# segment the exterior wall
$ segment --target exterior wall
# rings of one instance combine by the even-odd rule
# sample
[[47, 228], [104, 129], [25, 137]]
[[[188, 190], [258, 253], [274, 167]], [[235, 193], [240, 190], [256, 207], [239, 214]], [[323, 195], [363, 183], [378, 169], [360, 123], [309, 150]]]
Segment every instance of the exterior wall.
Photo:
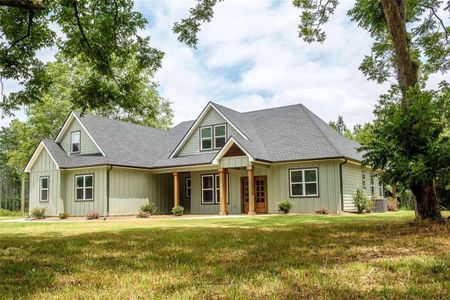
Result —
[[192, 135], [186, 142], [179, 152], [177, 156], [184, 156], [198, 154], [206, 152], [207, 151], [200, 151], [200, 144], [199, 133], [200, 127], [218, 124], [222, 124], [227, 123], [227, 139], [231, 136], [239, 136], [239, 133], [218, 114], [214, 109], [210, 109], [200, 124], [196, 129]]
[[136, 214], [139, 210], [141, 206], [149, 201], [150, 192], [151, 188], [149, 179], [150, 175], [149, 171], [118, 168], [113, 168], [110, 172], [110, 202], [109, 211], [111, 215]]
[[[34, 208], [46, 208], [46, 214], [50, 216], [54, 216], [63, 211], [63, 205], [60, 188], [61, 174], [56, 165], [53, 161], [44, 147], [31, 169], [29, 182], [30, 186], [30, 194], [29, 205], [30, 211]], [[40, 177], [47, 176], [49, 177], [48, 186], [48, 202], [40, 202]]]
[[170, 213], [173, 206], [173, 194], [174, 196], [173, 189], [173, 177], [172, 173], [167, 173], [165, 174], [153, 174], [149, 176], [150, 196], [150, 200], [153, 200], [156, 204], [158, 208], [157, 214], [165, 214]]
[[[320, 208], [325, 208], [331, 213], [336, 213], [341, 211], [339, 167], [339, 161], [324, 161], [322, 162], [294, 163], [279, 165], [275, 165], [271, 166], [271, 179], [268, 175], [269, 195], [269, 213], [276, 213], [278, 210], [277, 203], [283, 200], [289, 200], [294, 204], [292, 212], [297, 213], [313, 213]], [[294, 168], [318, 168], [319, 188], [319, 197], [290, 197], [289, 188], [289, 170]]]
[[[370, 169], [362, 167], [359, 165], [347, 163], [342, 166], [343, 179], [344, 211], [348, 211], [352, 212], [357, 211], [353, 201], [353, 197], [356, 190], [362, 188], [362, 171], [364, 170], [366, 173], [366, 188], [362, 190], [369, 197], [371, 197], [371, 186], [370, 177], [371, 173]], [[380, 190], [379, 181], [375, 175], [374, 181], [374, 185], [375, 189], [374, 198], [380, 198], [379, 194]]]
[[[190, 213], [191, 211], [191, 198], [186, 197], [186, 178], [192, 177], [190, 172], [186, 172], [184, 173], [180, 173], [179, 176], [179, 181], [180, 201], [180, 205], [184, 208], [184, 212], [186, 213]], [[191, 192], [192, 190], [192, 185], [191, 187]]]
[[74, 119], [65, 133], [60, 143], [65, 152], [70, 156], [71, 136], [71, 132], [80, 131], [80, 136], [81, 150], [79, 154], [96, 154], [101, 153], [100, 151], [76, 119]]
[[223, 168], [231, 168], [247, 166], [249, 165], [249, 160], [247, 156], [238, 156], [234, 157], [224, 157], [220, 159], [220, 167]]
[[[63, 171], [63, 179], [62, 183], [64, 186], [65, 193], [64, 202], [65, 211], [74, 216], [83, 216], [92, 211], [98, 212], [101, 215], [105, 215], [106, 211], [107, 184], [106, 175], [107, 167], [97, 167], [95, 168], [89, 168]], [[94, 174], [94, 201], [75, 201], [75, 175], [81, 175], [84, 174]]]

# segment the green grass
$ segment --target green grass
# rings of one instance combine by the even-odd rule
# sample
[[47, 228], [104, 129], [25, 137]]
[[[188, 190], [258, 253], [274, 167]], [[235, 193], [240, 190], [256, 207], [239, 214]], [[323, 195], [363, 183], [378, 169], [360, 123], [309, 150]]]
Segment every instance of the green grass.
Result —
[[23, 218], [21, 211], [11, 211], [3, 209], [0, 208], [0, 220], [4, 220], [18, 218]]
[[411, 223], [414, 214], [402, 211], [397, 213], [343, 216], [266, 216], [201, 220], [147, 220], [71, 222], [23, 223], [0, 223], [0, 299], [15, 298], [49, 299], [54, 298], [158, 298], [162, 299], [235, 298], [247, 299], [312, 298], [354, 299], [363, 298], [385, 298], [450, 299], [450, 226], [433, 224], [418, 226]]

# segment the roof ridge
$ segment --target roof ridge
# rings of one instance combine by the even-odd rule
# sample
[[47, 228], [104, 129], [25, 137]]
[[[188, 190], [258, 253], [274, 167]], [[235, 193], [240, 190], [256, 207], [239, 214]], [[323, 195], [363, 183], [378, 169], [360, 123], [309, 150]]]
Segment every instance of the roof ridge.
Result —
[[[313, 115], [321, 120], [320, 118], [310, 111], [310, 110], [303, 106], [306, 115], [312, 122], [319, 131], [328, 142], [335, 151], [340, 155], [344, 155], [331, 141], [328, 137], [323, 131], [313, 118], [309, 115], [309, 113], [313, 114]], [[324, 123], [326, 124], [325, 121]]]
[[298, 103], [296, 104], [292, 104], [280, 106], [267, 108], [260, 109], [244, 112], [241, 114], [248, 114], [258, 112], [269, 110], [273, 110], [296, 106], [305, 107], [302, 103]]

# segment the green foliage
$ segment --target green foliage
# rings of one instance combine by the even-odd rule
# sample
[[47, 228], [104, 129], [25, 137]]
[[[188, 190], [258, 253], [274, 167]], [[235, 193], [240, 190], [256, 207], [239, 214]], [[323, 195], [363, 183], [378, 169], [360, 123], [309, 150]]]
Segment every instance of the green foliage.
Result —
[[150, 214], [151, 215], [155, 214], [158, 208], [157, 207], [154, 201], [149, 201], [149, 202], [141, 206], [140, 211], [142, 212], [146, 212]]
[[89, 220], [99, 219], [99, 213], [95, 211], [91, 211], [86, 215], [86, 219]]
[[[37, 51], [52, 47], [58, 49], [58, 59], [74, 59], [84, 71], [74, 78], [74, 84], [79, 84], [79, 90], [68, 99], [74, 106], [80, 106], [82, 110], [107, 109], [119, 107], [129, 111], [141, 104], [143, 78], [152, 77], [156, 70], [160, 68], [163, 52], [151, 47], [149, 37], [141, 37], [138, 32], [146, 27], [147, 22], [142, 14], [133, 10], [133, 0], [91, 1], [86, 0], [72, 1], [58, 0], [46, 2], [40, 6], [34, 1], [28, 3], [29, 8], [10, 7], [14, 4], [2, 4], [0, 8], [0, 33], [2, 37], [0, 44], [0, 77], [20, 81], [24, 84], [26, 93], [12, 93], [0, 103], [0, 108], [8, 113], [22, 105], [27, 105], [40, 102], [43, 93], [51, 84], [52, 79], [46, 71], [45, 65], [36, 56]], [[57, 37], [54, 28], [60, 29], [62, 37]]]
[[283, 212], [285, 214], [289, 213], [292, 208], [293, 208], [293, 203], [288, 200], [283, 200], [278, 203], [278, 207], [279, 211]]
[[182, 216], [184, 212], [184, 208], [181, 206], [175, 206], [177, 207], [173, 207], [172, 210], [171, 209], [173, 215], [178, 216]]
[[44, 208], [33, 208], [30, 213], [30, 217], [36, 219], [45, 219], [46, 217], [46, 209]]
[[66, 219], [70, 217], [70, 213], [64, 212], [62, 213], [61, 213], [57, 216], [61, 219]]
[[365, 195], [363, 190], [361, 189], [357, 189], [355, 193], [354, 192], [353, 200], [358, 212], [358, 213], [362, 213], [368, 209], [369, 207], [370, 211], [372, 207], [373, 209], [373, 205], [371, 206], [370, 202], [371, 200]]
[[0, 216], [16, 216], [17, 214], [17, 212], [8, 210], [1, 208], [0, 209]]
[[412, 210], [414, 209], [414, 201], [412, 197], [413, 196], [410, 190], [403, 188], [401, 188], [398, 194], [398, 205], [399, 209]]

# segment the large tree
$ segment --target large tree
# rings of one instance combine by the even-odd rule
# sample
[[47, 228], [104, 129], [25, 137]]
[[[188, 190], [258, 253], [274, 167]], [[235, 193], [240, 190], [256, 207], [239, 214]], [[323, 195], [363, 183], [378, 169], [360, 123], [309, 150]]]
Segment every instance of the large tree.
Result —
[[[450, 3], [437, 0], [356, 0], [355, 5], [348, 13], [350, 19], [369, 32], [373, 39], [372, 53], [364, 58], [360, 68], [367, 77], [380, 83], [393, 79], [398, 83], [392, 85], [390, 92], [382, 98], [375, 112], [377, 118], [373, 132], [373, 143], [369, 143], [366, 147], [365, 163], [388, 170], [392, 181], [404, 182], [414, 193], [417, 206], [417, 217], [423, 219], [437, 219], [441, 218], [435, 186], [436, 180], [448, 176], [448, 161], [447, 154], [444, 150], [449, 149], [448, 122], [443, 121], [449, 108], [448, 101], [440, 100], [447, 95], [448, 84], [442, 83], [438, 91], [425, 91], [424, 86], [429, 75], [436, 72], [446, 73], [450, 67], [450, 28], [440, 14], [449, 14]], [[299, 29], [299, 37], [308, 42], [324, 42], [326, 35], [322, 27], [334, 12], [338, 4], [338, 0], [293, 0], [294, 6], [301, 9]], [[198, 0], [197, 5], [190, 10], [190, 16], [174, 24], [173, 31], [179, 35], [179, 40], [195, 47], [198, 41], [197, 35], [203, 22], [210, 22], [213, 17], [215, 5], [222, 0]], [[425, 117], [421, 115], [422, 107], [425, 111]]]
[[[38, 103], [42, 100], [42, 96], [51, 81], [46, 71], [45, 65], [37, 56], [38, 51], [52, 48], [57, 50], [59, 58], [75, 59], [86, 66], [87, 71], [79, 78], [80, 90], [69, 99], [75, 106], [85, 109], [109, 109], [116, 107], [131, 111], [141, 104], [142, 80], [135, 80], [140, 77], [151, 75], [161, 66], [162, 52], [150, 46], [150, 38], [139, 36], [138, 31], [144, 28], [148, 21], [140, 13], [133, 10], [133, 1], [129, 0], [96, 1], [84, 0], [0, 0], [0, 71], [1, 95], [0, 108], [3, 113], [9, 113], [23, 105]], [[7, 96], [3, 88], [3, 79], [16, 80], [32, 92], [25, 97], [18, 96], [14, 93]]]

